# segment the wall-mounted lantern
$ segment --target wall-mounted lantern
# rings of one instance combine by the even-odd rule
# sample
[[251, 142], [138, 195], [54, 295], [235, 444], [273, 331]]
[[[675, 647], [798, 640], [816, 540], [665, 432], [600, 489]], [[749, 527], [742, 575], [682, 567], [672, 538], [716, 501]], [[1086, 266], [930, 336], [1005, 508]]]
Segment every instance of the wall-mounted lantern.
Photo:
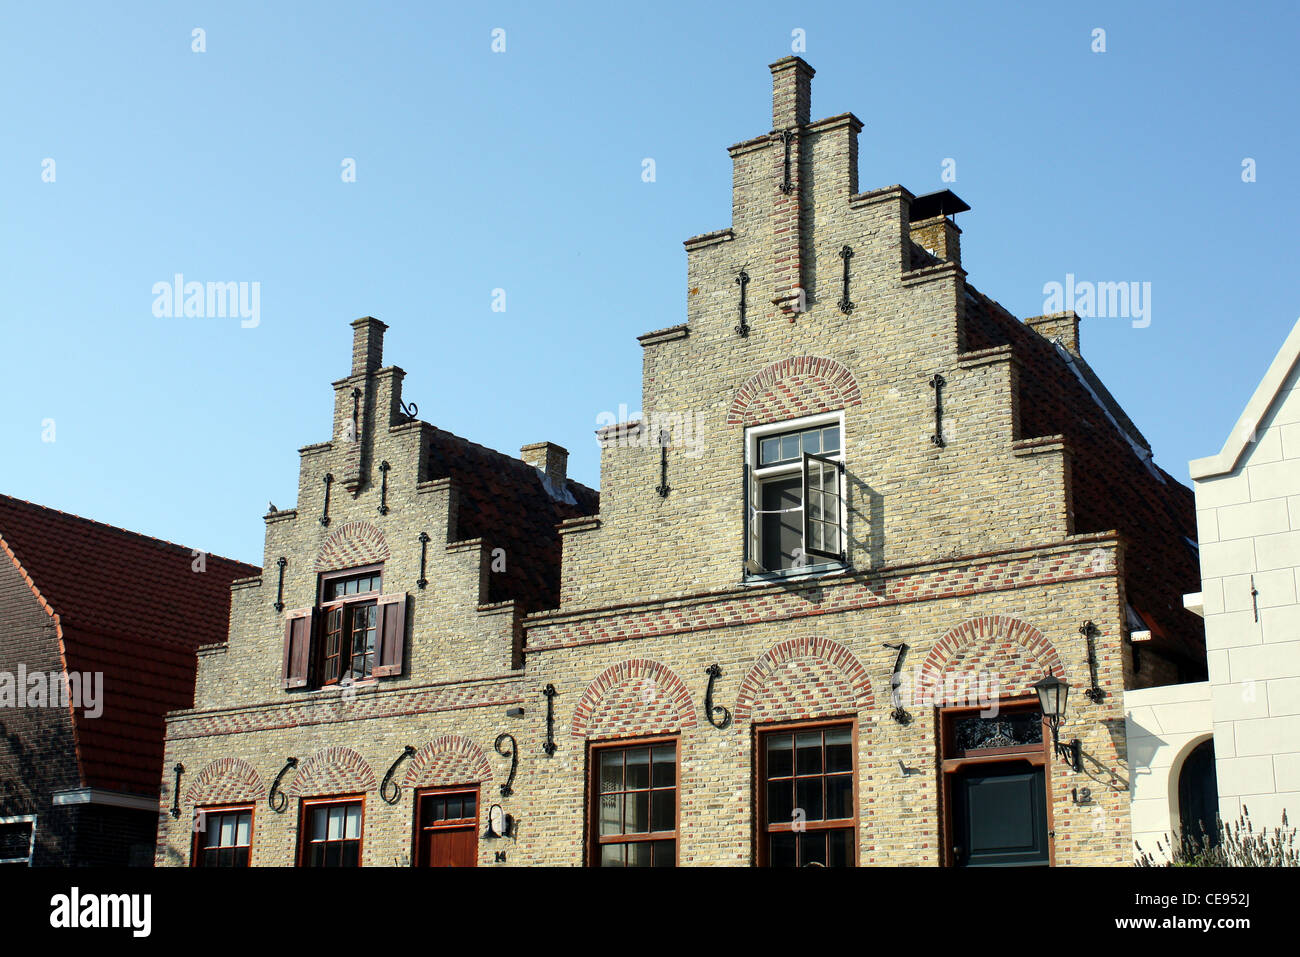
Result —
[[513, 830], [514, 820], [511, 815], [505, 814], [500, 804], [493, 804], [488, 812], [486, 837], [495, 838], [510, 837]]
[[1050, 673], [1032, 686], [1038, 696], [1042, 712], [1047, 719], [1051, 730], [1054, 754], [1061, 757], [1076, 773], [1082, 771], [1081, 752], [1081, 742], [1077, 737], [1064, 746], [1059, 739], [1059, 725], [1066, 712], [1069, 684]]

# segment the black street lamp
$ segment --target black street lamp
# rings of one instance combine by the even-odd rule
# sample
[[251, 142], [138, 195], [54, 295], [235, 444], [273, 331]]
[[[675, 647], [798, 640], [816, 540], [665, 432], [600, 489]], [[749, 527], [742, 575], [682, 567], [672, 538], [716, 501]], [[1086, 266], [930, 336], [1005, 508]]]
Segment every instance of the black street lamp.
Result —
[[1059, 725], [1066, 712], [1069, 684], [1050, 673], [1032, 686], [1038, 696], [1042, 712], [1047, 719], [1051, 729], [1054, 754], [1060, 756], [1077, 773], [1082, 771], [1081, 750], [1081, 742], [1077, 737], [1064, 746], [1059, 739]]

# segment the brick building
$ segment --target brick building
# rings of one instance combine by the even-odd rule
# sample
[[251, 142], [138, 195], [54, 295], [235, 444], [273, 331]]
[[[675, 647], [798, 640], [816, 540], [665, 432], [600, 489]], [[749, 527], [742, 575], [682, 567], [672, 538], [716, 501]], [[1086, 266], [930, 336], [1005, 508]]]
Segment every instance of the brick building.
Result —
[[255, 567], [186, 548], [0, 494], [0, 860], [9, 863], [73, 866], [152, 863], [166, 712], [192, 704], [198, 645], [223, 638], [230, 607], [230, 583], [258, 571]]
[[[169, 716], [159, 863], [568, 864], [1121, 864], [1131, 859], [1123, 690], [1205, 677], [1204, 633], [1180, 599], [1197, 581], [1192, 494], [1153, 463], [1149, 446], [1082, 358], [1074, 313], [1018, 320], [967, 282], [954, 215], [969, 208], [949, 191], [917, 197], [900, 186], [858, 191], [856, 116], [810, 121], [811, 67], [793, 56], [773, 64], [773, 130], [734, 146], [733, 224], [687, 241], [686, 323], [643, 335], [643, 419], [602, 429], [601, 496], [565, 477], [566, 451], [546, 442], [506, 457], [404, 415], [401, 369], [383, 364], [381, 322], [356, 320], [350, 376], [335, 382], [331, 440], [302, 448], [298, 508], [268, 514], [263, 576], [234, 584], [228, 640], [201, 650], [195, 707]], [[1080, 749], [1056, 751], [1032, 686], [1050, 671], [1073, 688], [1059, 736]]]

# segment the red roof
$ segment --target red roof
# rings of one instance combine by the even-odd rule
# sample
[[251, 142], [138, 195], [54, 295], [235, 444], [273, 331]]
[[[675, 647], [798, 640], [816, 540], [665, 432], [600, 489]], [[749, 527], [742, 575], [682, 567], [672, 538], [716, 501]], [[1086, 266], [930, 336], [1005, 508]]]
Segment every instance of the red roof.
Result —
[[519, 459], [477, 444], [435, 427], [430, 450], [430, 477], [435, 478], [452, 477], [459, 492], [457, 539], [482, 538], [489, 549], [504, 548], [506, 560], [505, 571], [489, 574], [489, 603], [515, 600], [526, 613], [560, 606], [561, 542], [557, 525], [567, 519], [597, 513], [600, 493], [569, 479], [564, 487], [572, 501], [559, 501], [548, 492], [539, 470]]
[[73, 709], [79, 761], [83, 785], [153, 796], [160, 788], [165, 712], [193, 706], [197, 646], [226, 639], [232, 580], [261, 574], [256, 566], [208, 554], [203, 574], [192, 570], [192, 549], [0, 494], [0, 541], [1, 560], [14, 560], [50, 613], [57, 617], [68, 671], [103, 673], [103, 713], [97, 718], [86, 718], [83, 709]]
[[1193, 492], [1153, 462], [1149, 445], [1083, 359], [1067, 353], [968, 285], [972, 297], [966, 301], [966, 346], [973, 351], [1010, 344], [1020, 363], [1020, 433], [1017, 438], [1063, 435], [1071, 456], [1071, 486], [1075, 533], [1118, 531], [1124, 543], [1124, 578], [1128, 601], [1154, 626], [1150, 648], [1179, 662], [1185, 670], [1184, 680], [1198, 680], [1207, 674], [1203, 622], [1182, 606], [1182, 595], [1201, 589]]

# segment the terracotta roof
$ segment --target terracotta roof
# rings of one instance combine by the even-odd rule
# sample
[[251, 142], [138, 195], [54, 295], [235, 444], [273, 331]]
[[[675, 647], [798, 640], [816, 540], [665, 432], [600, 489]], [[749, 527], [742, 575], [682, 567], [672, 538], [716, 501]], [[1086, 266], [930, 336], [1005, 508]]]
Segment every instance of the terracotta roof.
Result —
[[1009, 344], [1020, 361], [1020, 439], [1062, 434], [1071, 453], [1071, 486], [1075, 533], [1117, 530], [1125, 542], [1124, 575], [1128, 601], [1155, 626], [1149, 648], [1181, 662], [1187, 670], [1184, 680], [1204, 678], [1206, 665], [1203, 624], [1182, 606], [1181, 595], [1199, 590], [1199, 558], [1187, 539], [1196, 542], [1195, 509], [1192, 491], [1153, 462], [1149, 445], [1083, 359], [1066, 352], [968, 285], [971, 295], [966, 302], [966, 349], [973, 351]]
[[557, 526], [563, 520], [597, 513], [600, 493], [572, 480], [565, 481], [565, 489], [574, 502], [559, 501], [548, 491], [539, 470], [517, 458], [484, 447], [435, 427], [430, 449], [430, 478], [452, 477], [459, 491], [457, 540], [482, 538], [489, 549], [505, 549], [506, 571], [489, 573], [489, 603], [515, 600], [525, 613], [559, 606], [561, 542]]
[[68, 670], [103, 674], [104, 712], [93, 720], [74, 708], [75, 728], [83, 785], [141, 794], [157, 794], [160, 785], [165, 712], [192, 706], [197, 646], [225, 639], [228, 625], [231, 580], [260, 574], [256, 566], [208, 554], [205, 573], [192, 571], [192, 549], [0, 494], [0, 553], [0, 559], [15, 561], [51, 614], [57, 616]]

